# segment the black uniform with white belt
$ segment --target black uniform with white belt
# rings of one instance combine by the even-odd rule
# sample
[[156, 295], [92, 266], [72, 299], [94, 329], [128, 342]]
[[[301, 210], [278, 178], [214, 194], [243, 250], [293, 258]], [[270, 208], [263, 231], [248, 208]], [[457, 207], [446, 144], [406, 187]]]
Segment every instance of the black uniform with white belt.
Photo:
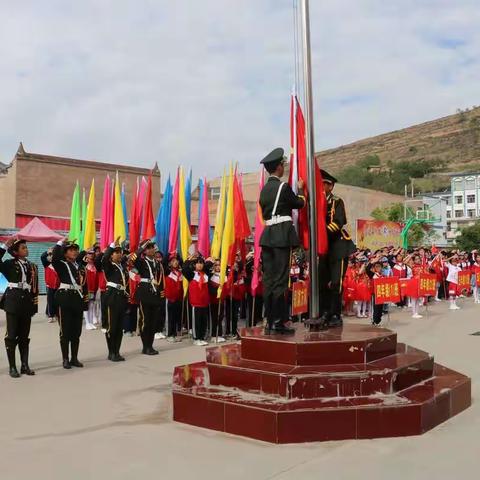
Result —
[[105, 251], [102, 257], [102, 269], [105, 275], [107, 282], [107, 288], [104, 298], [104, 304], [106, 316], [106, 338], [109, 354], [107, 359], [116, 362], [125, 360], [119, 353], [123, 335], [123, 322], [128, 305], [128, 299], [129, 295], [128, 291], [129, 277], [128, 271], [123, 263], [117, 263], [112, 261], [112, 255], [118, 248], [121, 252], [121, 247], [111, 244]]
[[30, 341], [29, 336], [32, 316], [38, 311], [38, 271], [36, 265], [26, 260], [15, 258], [2, 260], [7, 250], [4, 244], [0, 244], [0, 272], [4, 275], [8, 282], [7, 288], [2, 298], [0, 306], [6, 313], [6, 326], [5, 343], [10, 369], [10, 375], [15, 378], [20, 376], [16, 370], [15, 353], [16, 346], [18, 345], [22, 362], [21, 373], [33, 376], [34, 372], [28, 367], [29, 345]]
[[[88, 297], [85, 280], [80, 263], [70, 261], [65, 258], [65, 253], [68, 248], [79, 248], [71, 243], [64, 243], [60, 242], [53, 248], [52, 255], [52, 264], [60, 280], [60, 285], [55, 296], [55, 300], [58, 307], [60, 334], [60, 343], [62, 354], [64, 368], [68, 369], [72, 366], [83, 367], [77, 356], [78, 354], [81, 333], [82, 329], [83, 313]], [[71, 360], [69, 360], [69, 346], [71, 350]]]
[[265, 312], [270, 330], [274, 326], [275, 321], [275, 327], [280, 329], [288, 319], [288, 306], [286, 300], [286, 293], [288, 289], [291, 250], [299, 245], [299, 239], [292, 222], [292, 210], [303, 208], [306, 200], [300, 195], [296, 195], [288, 184], [281, 181], [278, 177], [270, 176], [261, 192], [259, 201], [265, 223], [265, 227], [261, 237], [263, 278]]

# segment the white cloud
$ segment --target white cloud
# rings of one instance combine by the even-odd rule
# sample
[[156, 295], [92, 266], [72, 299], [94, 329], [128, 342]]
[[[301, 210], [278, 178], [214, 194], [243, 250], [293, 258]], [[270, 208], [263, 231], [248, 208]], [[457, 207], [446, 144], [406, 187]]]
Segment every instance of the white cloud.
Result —
[[[292, 0], [176, 0], [85, 0], [79, 3], [54, 0], [13, 2], [0, 0], [0, 160], [9, 161], [21, 139], [29, 151], [34, 151], [150, 167], [156, 160], [163, 171], [173, 171], [176, 164], [192, 165], [196, 175], [216, 175], [229, 160], [239, 160], [244, 171], [257, 168], [259, 159], [273, 146], [288, 145], [289, 90], [294, 78]], [[376, 0], [311, 0], [316, 142], [317, 149], [334, 146], [455, 112], [458, 108], [480, 103], [478, 96], [480, 45], [478, 0], [399, 0], [387, 2]]]

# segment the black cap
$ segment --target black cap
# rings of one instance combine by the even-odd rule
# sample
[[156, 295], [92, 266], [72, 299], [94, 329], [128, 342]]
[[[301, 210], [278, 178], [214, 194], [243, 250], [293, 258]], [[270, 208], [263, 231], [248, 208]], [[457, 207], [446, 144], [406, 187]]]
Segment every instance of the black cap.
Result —
[[338, 182], [337, 179], [324, 170], [322, 169], [320, 169], [323, 181], [328, 182], [334, 184]]
[[266, 164], [270, 164], [276, 162], [281, 162], [284, 158], [284, 152], [283, 148], [276, 148], [273, 150], [266, 156], [260, 161], [260, 163], [266, 165]]
[[70, 249], [79, 250], [79, 245], [74, 242], [70, 241], [67, 241], [63, 246], [65, 251]]
[[8, 249], [8, 253], [13, 256], [17, 252], [20, 245], [28, 243], [23, 239], [16, 239], [13, 243]]

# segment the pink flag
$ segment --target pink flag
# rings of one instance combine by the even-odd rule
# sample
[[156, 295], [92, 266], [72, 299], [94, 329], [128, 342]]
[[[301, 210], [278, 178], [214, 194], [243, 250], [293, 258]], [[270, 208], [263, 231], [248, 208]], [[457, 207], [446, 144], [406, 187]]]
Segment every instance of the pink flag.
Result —
[[105, 180], [102, 204], [101, 220], [100, 237], [100, 246], [103, 251], [109, 244], [109, 236], [110, 226], [109, 228], [110, 216], [111, 201], [110, 194], [111, 190], [110, 179], [108, 175]]
[[141, 234], [142, 239], [143, 237], [143, 222], [145, 198], [147, 187], [147, 181], [144, 176], [142, 178], [140, 188], [138, 192], [138, 209], [137, 214], [139, 217], [139, 231]]
[[172, 202], [172, 206], [170, 224], [169, 247], [169, 252], [176, 251], [177, 247], [179, 231], [179, 169], [178, 169], [175, 183]]
[[109, 212], [108, 231], [108, 241], [107, 246], [111, 244], [114, 240], [114, 221], [115, 199], [115, 179], [111, 180], [110, 204]]
[[259, 201], [260, 193], [263, 188], [265, 180], [264, 179], [264, 170], [262, 167], [260, 178], [259, 191], [257, 203], [257, 209], [255, 222], [254, 243], [254, 267], [251, 285], [252, 295], [255, 296], [259, 284], [260, 278], [260, 266], [261, 252], [260, 239], [264, 229], [264, 223], [260, 206]]
[[201, 213], [199, 221], [198, 242], [198, 249], [199, 253], [205, 257], [209, 257], [210, 247], [210, 226], [209, 219], [208, 196], [208, 183], [205, 177], [204, 184], [202, 194], [202, 204]]

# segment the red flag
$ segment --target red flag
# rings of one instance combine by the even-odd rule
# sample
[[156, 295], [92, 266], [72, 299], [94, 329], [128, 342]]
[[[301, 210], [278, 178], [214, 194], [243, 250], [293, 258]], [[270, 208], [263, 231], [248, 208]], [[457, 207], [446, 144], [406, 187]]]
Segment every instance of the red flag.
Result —
[[140, 235], [139, 234], [139, 213], [138, 196], [139, 186], [137, 177], [137, 183], [136, 190], [132, 196], [132, 201], [130, 223], [129, 227], [130, 247], [130, 251], [133, 252], [138, 249]]
[[[326, 226], [326, 222], [327, 204], [323, 186], [323, 181], [318, 164], [315, 159], [315, 173], [316, 195], [317, 217], [317, 252], [324, 255], [328, 250], [328, 242]], [[298, 172], [297, 173], [298, 179], [304, 180], [305, 186], [305, 195], [308, 195], [307, 185], [308, 177], [305, 132], [305, 122], [301, 106], [296, 98], [296, 142], [297, 156], [296, 156]], [[309, 250], [309, 233], [308, 208], [302, 208], [298, 214], [298, 231], [301, 244], [305, 249]], [[295, 177], [293, 173], [291, 175], [292, 182]]]
[[149, 175], [146, 196], [145, 201], [143, 222], [142, 235], [142, 239], [150, 239], [154, 237], [156, 233], [153, 213], [152, 200], [152, 180], [151, 175]]
[[242, 191], [240, 187], [237, 174], [236, 173], [234, 180], [234, 214], [235, 232], [235, 236], [236, 240], [244, 240], [250, 236], [251, 232], [244, 200]]

